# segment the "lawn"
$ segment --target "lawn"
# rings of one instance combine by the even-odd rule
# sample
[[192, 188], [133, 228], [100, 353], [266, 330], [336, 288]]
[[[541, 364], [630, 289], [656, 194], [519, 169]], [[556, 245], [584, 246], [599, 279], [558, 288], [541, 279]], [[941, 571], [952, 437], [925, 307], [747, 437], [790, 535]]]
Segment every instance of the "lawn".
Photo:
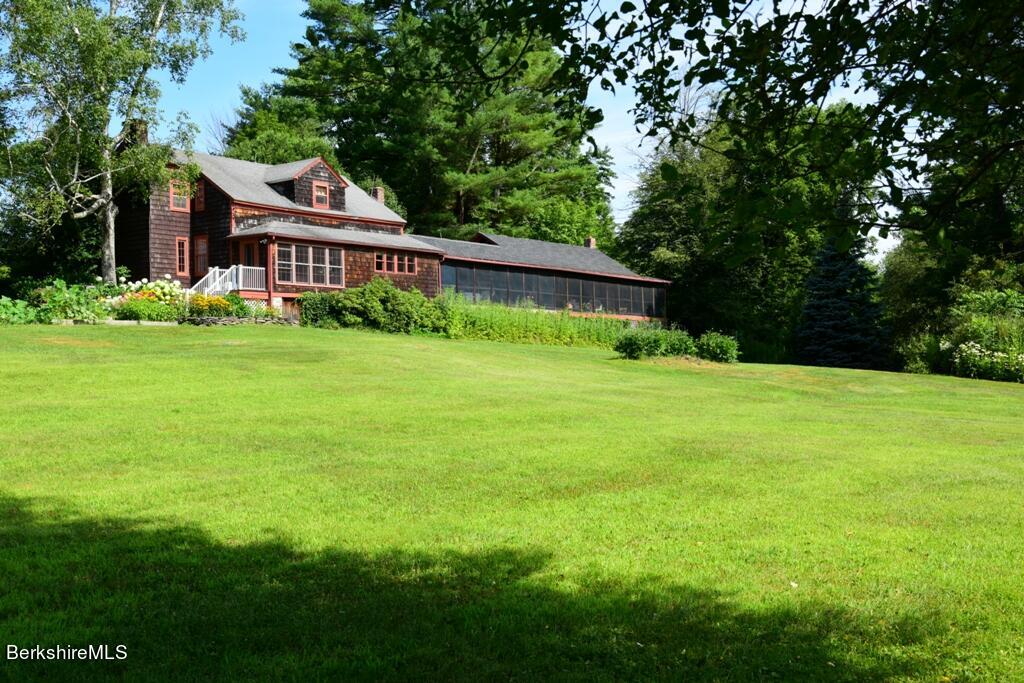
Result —
[[1024, 678], [1024, 386], [948, 378], [777, 366], [622, 361], [607, 351], [286, 328], [37, 328], [0, 328], [0, 646], [126, 644], [124, 662], [0, 662], [0, 673], [15, 678], [118, 676], [136, 679], [346, 679], [1005, 680]]

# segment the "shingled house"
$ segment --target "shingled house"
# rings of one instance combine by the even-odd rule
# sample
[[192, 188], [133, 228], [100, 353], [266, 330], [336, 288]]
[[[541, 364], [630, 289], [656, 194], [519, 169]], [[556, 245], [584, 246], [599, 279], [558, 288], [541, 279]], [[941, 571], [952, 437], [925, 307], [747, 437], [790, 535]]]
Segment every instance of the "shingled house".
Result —
[[529, 302], [541, 308], [640, 319], [664, 318], [666, 281], [640, 276], [598, 250], [592, 238], [583, 247], [479, 233], [470, 242], [406, 234], [406, 222], [385, 205], [382, 187], [366, 193], [319, 157], [273, 166], [194, 152], [177, 160], [195, 162], [202, 171], [193, 193], [180, 183], [153, 188], [148, 202], [125, 203], [120, 209], [116, 249], [119, 263], [127, 266], [135, 277], [159, 278], [168, 273], [196, 292], [225, 293], [230, 291], [288, 310], [302, 292], [359, 286], [380, 275], [404, 289], [415, 288], [432, 297], [449, 287], [472, 300], [512, 304]]

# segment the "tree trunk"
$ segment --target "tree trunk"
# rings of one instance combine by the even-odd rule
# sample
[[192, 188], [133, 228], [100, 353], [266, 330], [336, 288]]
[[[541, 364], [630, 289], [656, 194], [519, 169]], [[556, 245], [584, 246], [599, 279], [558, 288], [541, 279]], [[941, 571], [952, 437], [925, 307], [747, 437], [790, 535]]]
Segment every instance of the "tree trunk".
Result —
[[113, 201], [112, 179], [109, 171], [102, 175], [102, 194], [108, 198], [106, 203], [102, 210], [103, 220], [103, 237], [101, 257], [101, 272], [103, 280], [109, 283], [116, 283], [117, 277], [116, 272], [115, 249], [115, 220], [117, 213], [117, 208]]

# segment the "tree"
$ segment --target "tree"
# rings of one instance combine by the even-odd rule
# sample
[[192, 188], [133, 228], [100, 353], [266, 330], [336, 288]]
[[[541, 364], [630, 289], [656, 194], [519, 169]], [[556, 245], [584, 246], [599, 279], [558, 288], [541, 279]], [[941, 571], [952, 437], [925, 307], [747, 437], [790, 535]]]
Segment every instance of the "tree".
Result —
[[[830, 0], [820, 3], [766, 4], [737, 0], [669, 0], [657, 3], [541, 3], [518, 0], [508, 3], [464, 3], [476, 7], [476, 18], [461, 11], [430, 17], [431, 42], [445, 50], [438, 78], [464, 79], [468, 73], [480, 82], [502, 77], [517, 66], [507, 60], [489, 66], [482, 47], [494, 40], [517, 41], [522, 26], [530, 27], [530, 39], [555, 46], [565, 57], [555, 80], [578, 103], [596, 82], [605, 90], [632, 84], [638, 93], [637, 124], [652, 132], [667, 131], [696, 145], [705, 123], [699, 111], [678, 111], [680, 88], [699, 85], [716, 91], [715, 119], [727, 122], [742, 142], [728, 150], [731, 158], [766, 170], [763, 187], [738, 188], [737, 205], [759, 206], [766, 196], [785, 192], [784, 185], [809, 173], [828, 173], [837, 181], [869, 177], [877, 187], [860, 198], [862, 215], [870, 210], [871, 222], [858, 218], [838, 227], [851, 234], [877, 228], [884, 235], [891, 230], [915, 230], [939, 244], [944, 238], [940, 224], [959, 211], [962, 199], [987, 180], [1018, 177], [1024, 158], [1024, 75], [1019, 63], [1024, 49], [1023, 16], [1016, 4], [999, 1]], [[838, 113], [819, 118], [814, 127], [800, 126], [800, 115], [809, 107], [821, 110], [839, 88], [849, 88], [865, 103], [861, 122], [852, 126]], [[840, 218], [832, 207], [804, 206], [793, 229], [808, 230]], [[737, 229], [756, 233], [761, 225], [736, 217]], [[910, 226], [905, 218], [912, 207], [925, 213]], [[933, 197], [926, 205], [916, 201], [923, 193]], [[942, 175], [952, 181], [941, 185], [931, 184]]]
[[[456, 237], [484, 229], [519, 235], [576, 242], [593, 233], [604, 244], [613, 243], [613, 227], [605, 185], [609, 174], [606, 156], [580, 150], [587, 131], [578, 115], [582, 107], [564, 107], [551, 81], [560, 66], [560, 57], [548, 46], [533, 44], [524, 57], [530, 64], [513, 79], [483, 85], [468, 79], [441, 82], [430, 78], [444, 54], [424, 36], [425, 22], [434, 15], [460, 10], [453, 3], [442, 7], [414, 6], [378, 9], [376, 2], [350, 4], [341, 0], [311, 0], [306, 16], [311, 20], [305, 41], [294, 47], [298, 65], [287, 70], [279, 95], [312, 107], [315, 132], [330, 139], [343, 166], [356, 176], [385, 178], [408, 210], [410, 225], [417, 231]], [[232, 142], [267, 134], [269, 123], [252, 114], [235, 130]], [[525, 43], [521, 40], [511, 46], [493, 42], [488, 64], [496, 65], [521, 51]], [[280, 120], [295, 123], [288, 115]], [[303, 113], [298, 120], [312, 120]]]
[[[166, 177], [170, 146], [141, 144], [144, 132], [158, 123], [157, 102], [160, 93], [152, 74], [164, 69], [176, 83], [184, 80], [195, 61], [209, 54], [208, 35], [217, 30], [237, 39], [241, 34], [235, 24], [240, 15], [229, 0], [1, 0], [0, 6], [0, 76], [3, 80], [3, 140], [5, 169], [2, 178], [5, 209], [42, 234], [69, 217], [76, 220], [99, 218], [102, 222], [101, 270], [104, 280], [115, 281], [115, 195]], [[190, 128], [181, 120], [172, 141], [185, 145]]]
[[[695, 145], [682, 140], [664, 146], [651, 158], [634, 195], [635, 209], [619, 233], [620, 257], [638, 271], [673, 280], [669, 301], [671, 320], [694, 332], [714, 329], [738, 335], [748, 360], [776, 362], [794, 358], [793, 334], [800, 318], [806, 282], [814, 267], [815, 257], [827, 236], [844, 237], [832, 222], [809, 227], [793, 206], [832, 206], [848, 203], [852, 194], [827, 174], [811, 174], [789, 182], [777, 193], [765, 196], [758, 205], [759, 230], [747, 230], [750, 207], [737, 198], [761, 186], [772, 170], [739, 162], [731, 157], [728, 150], [744, 141], [723, 122], [707, 127]], [[816, 113], [808, 111], [803, 118], [806, 126], [814, 125]]]
[[[280, 164], [308, 158], [321, 157], [340, 173], [347, 175], [337, 158], [333, 144], [327, 136], [326, 126], [318, 117], [315, 103], [304, 98], [281, 95], [279, 87], [265, 86], [259, 90], [242, 86], [242, 106], [238, 109], [236, 122], [223, 126], [222, 153], [226, 156], [266, 164]], [[385, 205], [403, 217], [408, 213], [391, 187], [375, 175], [358, 179], [356, 183], [363, 188], [383, 187], [385, 191]]]
[[877, 274], [864, 260], [868, 243], [861, 237], [848, 249], [839, 249], [834, 239], [826, 242], [817, 257], [814, 270], [807, 283], [801, 322], [796, 332], [797, 354], [800, 361], [816, 366], [874, 369], [888, 368], [889, 349], [882, 326], [882, 313], [878, 298]]

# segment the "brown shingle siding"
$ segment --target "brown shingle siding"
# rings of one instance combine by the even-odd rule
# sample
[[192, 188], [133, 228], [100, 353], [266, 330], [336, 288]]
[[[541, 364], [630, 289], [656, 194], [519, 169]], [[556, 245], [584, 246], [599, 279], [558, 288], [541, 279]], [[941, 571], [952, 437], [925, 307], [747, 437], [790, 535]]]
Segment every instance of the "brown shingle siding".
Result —
[[191, 236], [204, 235], [208, 236], [209, 258], [209, 266], [226, 267], [230, 265], [227, 237], [230, 233], [231, 217], [231, 210], [230, 199], [211, 183], [207, 182], [205, 192], [205, 211], [193, 211], [191, 218]]
[[344, 187], [339, 183], [337, 178], [323, 162], [318, 162], [294, 180], [293, 196], [289, 198], [300, 206], [313, 207], [313, 197], [312, 190], [314, 182], [325, 183], [329, 186], [330, 210], [345, 211], [346, 204]]
[[149, 279], [160, 279], [167, 273], [180, 280], [184, 286], [189, 286], [192, 279], [188, 276], [175, 276], [177, 268], [176, 239], [180, 237], [190, 238], [191, 234], [190, 224], [191, 214], [177, 211], [171, 211], [169, 203], [169, 188], [164, 185], [154, 185], [150, 197], [149, 226]]

